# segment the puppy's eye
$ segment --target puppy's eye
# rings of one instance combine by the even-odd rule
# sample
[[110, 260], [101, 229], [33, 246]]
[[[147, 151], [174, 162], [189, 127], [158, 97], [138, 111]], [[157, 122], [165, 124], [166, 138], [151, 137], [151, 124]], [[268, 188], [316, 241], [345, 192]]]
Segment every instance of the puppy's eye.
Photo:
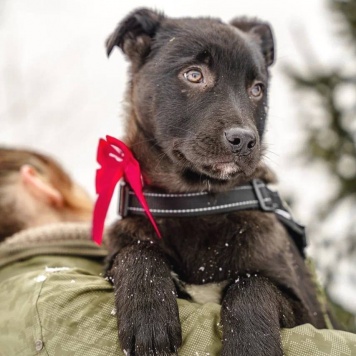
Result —
[[258, 83], [254, 85], [253, 85], [250, 90], [250, 94], [255, 98], [259, 98], [263, 93], [263, 84], [259, 83]]
[[193, 70], [189, 70], [189, 71], [184, 73], [184, 76], [189, 82], [194, 83], [201, 83], [203, 80], [203, 75], [201, 71], [195, 69]]

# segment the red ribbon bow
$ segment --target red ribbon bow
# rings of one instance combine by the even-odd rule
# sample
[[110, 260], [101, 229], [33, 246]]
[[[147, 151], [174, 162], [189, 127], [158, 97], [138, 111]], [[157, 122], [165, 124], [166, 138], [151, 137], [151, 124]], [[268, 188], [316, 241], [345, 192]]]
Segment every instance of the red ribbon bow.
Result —
[[125, 181], [130, 184], [153, 226], [159, 238], [161, 238], [161, 235], [154, 219], [150, 212], [142, 190], [143, 186], [142, 178], [139, 164], [128, 147], [122, 141], [110, 136], [106, 136], [106, 140], [100, 138], [97, 153], [97, 161], [102, 168], [97, 169], [95, 182], [96, 186], [97, 199], [95, 205], [93, 217], [92, 235], [95, 242], [100, 245], [102, 240], [103, 229], [106, 216], [115, 187], [120, 179], [124, 177]]

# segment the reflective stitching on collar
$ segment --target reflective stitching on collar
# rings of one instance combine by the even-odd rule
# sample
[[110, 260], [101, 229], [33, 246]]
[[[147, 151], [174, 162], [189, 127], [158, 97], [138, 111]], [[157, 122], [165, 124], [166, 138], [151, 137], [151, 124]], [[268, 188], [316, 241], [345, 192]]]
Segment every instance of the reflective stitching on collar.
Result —
[[[144, 192], [144, 196], [155, 197], [169, 198], [172, 197], [188, 197], [206, 195], [211, 193], [208, 192], [188, 193], [184, 193], [178, 194], [180, 193], [172, 194], [156, 193]], [[252, 188], [249, 186], [240, 186], [242, 187], [236, 187], [232, 189], [234, 190], [249, 190]], [[129, 193], [131, 195], [135, 195], [135, 193], [134, 192], [130, 190]], [[260, 187], [266, 186], [263, 184], [259, 184]]]
[[[183, 213], [200, 212], [207, 211], [218, 210], [226, 208], [244, 205], [254, 204], [258, 204], [258, 200], [252, 200], [248, 201], [234, 203], [218, 206], [202, 208], [186, 209], [169, 210], [163, 209], [165, 210], [159, 209], [151, 209], [149, 210], [153, 213], [173, 213], [171, 214], [179, 213]], [[144, 209], [136, 207], [128, 207], [128, 210], [136, 211], [140, 211], [140, 212], [144, 211]]]

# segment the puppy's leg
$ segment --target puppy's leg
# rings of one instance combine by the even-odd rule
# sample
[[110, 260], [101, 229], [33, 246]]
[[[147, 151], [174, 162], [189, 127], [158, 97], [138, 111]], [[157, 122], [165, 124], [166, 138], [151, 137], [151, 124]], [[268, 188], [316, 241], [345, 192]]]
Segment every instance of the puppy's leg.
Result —
[[286, 318], [293, 319], [293, 312], [286, 299], [273, 283], [267, 279], [256, 275], [240, 277], [228, 288], [224, 297], [222, 305], [221, 319], [223, 327], [223, 343], [222, 356], [238, 355], [245, 356], [283, 356], [280, 337], [280, 321]]
[[178, 348], [181, 344], [181, 330], [176, 299], [175, 287], [171, 277], [170, 271], [157, 246], [148, 242], [142, 242], [133, 246], [126, 247], [116, 256], [109, 272], [113, 282], [115, 291], [115, 302], [117, 310], [119, 337], [122, 347], [128, 355], [142, 356], [147, 355], [170, 355], [176, 353]]

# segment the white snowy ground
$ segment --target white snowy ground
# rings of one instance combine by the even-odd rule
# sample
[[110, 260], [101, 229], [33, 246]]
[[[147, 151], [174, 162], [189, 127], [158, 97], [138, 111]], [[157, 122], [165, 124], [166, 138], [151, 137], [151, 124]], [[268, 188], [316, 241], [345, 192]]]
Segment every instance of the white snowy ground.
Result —
[[[272, 80], [270, 94], [270, 113], [267, 139], [269, 143], [269, 162], [279, 175], [281, 191], [296, 191], [305, 197], [296, 209], [297, 217], [307, 222], [314, 207], [323, 204], [325, 193], [334, 188], [323, 177], [320, 170], [306, 171], [293, 165], [292, 154], [303, 143], [303, 134], [298, 124], [298, 103], [289, 82], [282, 73], [282, 68], [289, 63], [304, 71], [310, 62], [327, 68], [342, 61], [348, 63], [349, 54], [337, 38], [333, 17], [328, 10], [326, 0], [241, 0], [233, 2], [229, 0], [166, 1], [72, 0], [3, 0], [0, 4], [0, 144], [27, 146], [47, 152], [57, 158], [94, 197], [95, 154], [98, 138], [108, 134], [120, 137], [122, 133], [122, 102], [124, 86], [127, 81], [127, 64], [120, 52], [115, 50], [109, 60], [105, 55], [104, 43], [107, 36], [127, 13], [137, 7], [145, 6], [164, 11], [168, 16], [208, 16], [219, 17], [226, 21], [241, 15], [256, 16], [271, 23], [274, 29], [277, 46], [277, 61], [272, 70]], [[355, 288], [351, 288], [350, 280], [345, 273], [334, 290], [338, 299], [356, 311]], [[344, 216], [333, 227], [337, 231], [342, 228]], [[112, 204], [110, 218], [115, 218], [115, 204]], [[307, 63], [301, 54], [307, 54]], [[308, 53], [308, 48], [313, 50], [313, 54]]]

